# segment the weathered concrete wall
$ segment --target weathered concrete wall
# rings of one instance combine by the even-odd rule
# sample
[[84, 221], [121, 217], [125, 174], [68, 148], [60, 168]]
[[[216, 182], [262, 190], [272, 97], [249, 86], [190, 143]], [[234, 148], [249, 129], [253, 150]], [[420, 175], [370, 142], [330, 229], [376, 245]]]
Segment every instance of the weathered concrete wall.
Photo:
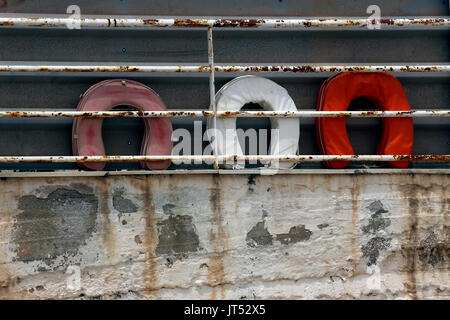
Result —
[[[375, 299], [386, 298], [450, 298], [449, 267], [450, 263], [449, 174], [376, 174], [354, 175], [303, 174], [268, 176], [246, 175], [200, 175], [165, 175], [49, 178], [3, 178], [0, 182], [0, 297], [40, 299], [57, 298], [166, 298], [204, 299], [303, 298]], [[78, 265], [80, 272], [80, 287], [72, 286]]]

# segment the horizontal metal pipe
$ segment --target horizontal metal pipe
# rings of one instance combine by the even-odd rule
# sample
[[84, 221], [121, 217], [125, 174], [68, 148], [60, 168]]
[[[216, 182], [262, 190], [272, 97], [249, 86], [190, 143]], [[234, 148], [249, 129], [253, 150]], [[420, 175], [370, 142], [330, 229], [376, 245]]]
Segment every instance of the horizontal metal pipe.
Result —
[[[235, 174], [244, 175], [265, 174], [265, 168], [231, 170], [225, 169], [196, 169], [152, 170], [105, 170], [99, 171], [77, 170], [66, 169], [64, 170], [40, 171], [28, 171], [0, 170], [0, 178], [39, 178], [48, 177], [52, 178], [59, 177], [64, 177], [121, 176], [146, 175], [192, 175], [213, 174], [226, 175]], [[450, 174], [450, 169], [435, 169], [429, 168], [425, 169], [413, 168], [409, 169], [385, 168], [370, 168], [348, 169], [334, 169], [319, 168], [315, 169], [298, 169], [278, 170], [275, 174], [300, 175], [354, 175], [367, 174], [371, 175], [378, 174], [424, 174], [431, 175], [442, 174], [446, 175]]]
[[17, 64], [13, 65], [8, 65], [0, 64], [0, 72], [209, 72], [209, 66], [179, 65], [180, 66], [170, 65], [122, 65], [118, 64], [114, 65], [60, 65], [21, 65]]
[[411, 18], [395, 17], [379, 19], [379, 21], [368, 18], [336, 18], [332, 17], [322, 18], [306, 18], [294, 19], [290, 18], [270, 19], [247, 18], [233, 19], [169, 18], [129, 18], [125, 16], [108, 18], [100, 17], [85, 16], [80, 18], [58, 17], [34, 17], [12, 16], [4, 16], [0, 18], [0, 26], [17, 27], [41, 27], [64, 28], [70, 25], [76, 25], [82, 28], [205, 28], [209, 27], [216, 28], [255, 28], [270, 29], [279, 28], [310, 29], [363, 29], [370, 25], [374, 25], [378, 24], [382, 28], [390, 29], [429, 28], [447, 28], [450, 24], [450, 19], [447, 17], [431, 17]]
[[442, 64], [432, 64], [424, 65], [420, 64], [408, 65], [381, 65], [345, 64], [340, 65], [263, 65], [215, 65], [215, 72], [297, 72], [301, 73], [344, 72], [450, 72], [450, 65]]
[[422, 110], [400, 111], [326, 111], [304, 110], [302, 111], [218, 111], [216, 116], [221, 118], [232, 117], [282, 117], [293, 118], [330, 117], [334, 118], [335, 117], [450, 117], [450, 110]]
[[[450, 110], [422, 110], [400, 111], [326, 111], [304, 110], [302, 111], [217, 111], [217, 117], [221, 118], [236, 117], [279, 117], [294, 118], [329, 117], [421, 117], [450, 117]], [[0, 111], [0, 118], [96, 118], [115, 118], [113, 117], [126, 118], [159, 117], [169, 118], [176, 117], [214, 117], [214, 111], [205, 110], [185, 111], [182, 110], [156, 111], [65, 111]]]
[[[270, 161], [293, 162], [307, 162], [330, 161], [335, 161], [339, 160], [346, 161], [450, 161], [450, 155], [247, 155], [243, 156], [231, 155], [218, 155], [217, 158], [220, 164], [226, 161]], [[177, 156], [173, 155], [167, 156], [148, 156], [138, 155], [136, 156], [4, 156], [0, 157], [0, 163], [24, 163], [45, 162], [58, 163], [81, 162], [121, 162], [160, 161], [168, 160], [175, 161], [208, 161], [213, 162], [215, 158], [213, 155], [205, 156]]]
[[[214, 72], [287, 72], [302, 73], [343, 72], [349, 71], [358, 72], [450, 72], [450, 64], [436, 64], [392, 65], [313, 65], [306, 65], [303, 64], [299, 65], [214, 65]], [[210, 65], [120, 65], [116, 64], [100, 65], [46, 65], [0, 64], [0, 72], [138, 72], [142, 73], [165, 72], [210, 72]]]
[[210, 117], [214, 116], [214, 112], [210, 111], [157, 111], [66, 111], [60, 110], [62, 111], [0, 111], [0, 118], [116, 118], [114, 117], [124, 118], [159, 117], [169, 118], [176, 117]]

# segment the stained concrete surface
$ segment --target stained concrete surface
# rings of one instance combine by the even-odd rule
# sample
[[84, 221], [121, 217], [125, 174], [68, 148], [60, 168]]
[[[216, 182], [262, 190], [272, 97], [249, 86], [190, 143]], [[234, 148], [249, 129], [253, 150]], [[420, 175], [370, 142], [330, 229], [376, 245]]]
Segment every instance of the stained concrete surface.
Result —
[[[449, 298], [449, 174], [397, 174], [302, 174], [269, 176], [249, 175], [169, 175], [39, 178], [9, 178], [1, 180], [0, 235], [0, 298], [60, 299], [160, 299], [164, 298], [245, 299], [263, 298], [408, 299]], [[79, 287], [71, 286], [76, 268], [79, 272]]]

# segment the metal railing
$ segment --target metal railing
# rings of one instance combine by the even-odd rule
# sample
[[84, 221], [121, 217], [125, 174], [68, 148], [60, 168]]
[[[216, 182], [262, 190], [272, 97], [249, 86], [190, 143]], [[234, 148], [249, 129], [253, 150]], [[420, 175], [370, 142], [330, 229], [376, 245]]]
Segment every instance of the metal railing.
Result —
[[216, 111], [212, 110], [192, 111], [177, 110], [159, 111], [0, 111], [0, 118], [92, 118], [143, 118], [162, 117], [166, 118], [189, 117], [215, 117], [219, 118], [240, 117], [268, 117], [291, 118], [305, 118], [318, 117], [333, 118], [338, 117], [355, 118], [378, 117], [413, 118], [434, 117], [450, 117], [450, 110], [422, 110], [400, 111], [317, 111], [313, 110], [291, 111]]
[[[449, 17], [396, 18], [382, 19], [378, 21], [360, 18], [266, 19], [195, 19], [173, 18], [128, 18], [124, 17], [108, 18], [87, 17], [78, 19], [55, 17], [0, 17], [0, 27], [35, 27], [64, 28], [69, 24], [77, 24], [82, 28], [142, 28], [146, 29], [165, 28], [207, 28], [208, 54], [208, 65], [162, 65], [82, 64], [61, 65], [51, 64], [46, 65], [28, 64], [0, 64], [0, 73], [43, 72], [130, 72], [134, 73], [173, 72], [209, 72], [210, 103], [209, 110], [187, 111], [183, 110], [155, 111], [54, 111], [0, 111], [0, 118], [35, 118], [39, 117], [56, 118], [65, 117], [100, 118], [123, 117], [127, 118], [156, 117], [210, 117], [214, 119], [228, 117], [286, 117], [290, 118], [325, 117], [450, 117], [450, 110], [375, 111], [323, 111], [305, 110], [293, 112], [261, 111], [216, 111], [214, 72], [254, 73], [259, 72], [327, 73], [332, 72], [421, 72], [430, 73], [450, 71], [450, 64], [425, 64], [393, 65], [383, 64], [363, 65], [343, 64], [323, 65], [319, 64], [311, 65], [302, 64], [296, 65], [215, 65], [213, 47], [213, 28], [255, 28], [268, 29], [319, 30], [332, 29], [341, 30], [356, 29], [363, 30], [371, 24], [378, 24], [387, 30], [406, 29], [422, 29], [441, 30], [450, 28], [450, 21]], [[169, 160], [176, 161], [212, 161], [217, 169], [219, 163], [230, 161], [269, 161], [274, 160], [286, 162], [309, 162], [341, 160], [346, 161], [450, 161], [450, 155], [271, 155], [219, 155], [215, 149], [214, 155], [188, 156], [178, 156], [172, 155], [160, 156], [0, 156], [0, 163], [52, 162], [56, 163], [75, 162], [129, 162]]]
[[216, 161], [220, 163], [243, 161], [267, 161], [296, 162], [342, 161], [436, 161], [450, 161], [450, 155], [246, 155], [242, 156], [232, 155], [203, 155], [199, 156], [193, 155], [187, 155], [179, 156], [175, 155], [159, 156], [150, 156], [139, 155], [135, 156], [0, 156], [0, 163], [25, 163], [42, 162], [63, 163], [78, 162], [82, 163], [93, 162], [136, 162], [147, 161], [152, 162], [169, 160], [172, 161], [192, 161], [197, 162], [206, 161], [211, 162]]
[[378, 24], [382, 27], [391, 29], [396, 28], [445, 28], [450, 26], [450, 19], [446, 17], [396, 18], [386, 18], [377, 20], [364, 18], [336, 18], [332, 17], [316, 18], [301, 18], [295, 19], [291, 18], [269, 19], [248, 18], [230, 19], [168, 18], [131, 18], [121, 17], [111, 18], [89, 17], [80, 18], [54, 17], [19, 17], [11, 16], [9, 17], [0, 17], [0, 26], [27, 27], [65, 27], [69, 24], [76, 24], [83, 28], [250, 28], [273, 29], [280, 28], [291, 29], [313, 29], [334, 28], [338, 29], [359, 28], [367, 28], [370, 24], [374, 25]]

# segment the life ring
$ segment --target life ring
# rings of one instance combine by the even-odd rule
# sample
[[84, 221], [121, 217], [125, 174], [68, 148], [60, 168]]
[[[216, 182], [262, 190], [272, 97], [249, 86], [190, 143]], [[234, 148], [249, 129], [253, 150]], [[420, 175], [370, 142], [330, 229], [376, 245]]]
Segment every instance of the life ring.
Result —
[[[148, 87], [136, 81], [119, 79], [106, 80], [96, 84], [89, 88], [82, 97], [77, 108], [78, 111], [107, 111], [116, 106], [123, 105], [129, 106], [139, 111], [162, 111], [166, 110], [164, 103], [156, 93]], [[74, 155], [89, 156], [100, 156], [105, 155], [105, 151], [101, 131], [103, 119], [75, 118], [72, 129], [72, 146]], [[141, 155], [170, 155], [172, 150], [172, 125], [170, 119], [164, 118], [153, 118], [145, 117], [143, 119], [145, 126], [145, 132], [141, 147]], [[141, 166], [148, 169], [159, 170], [166, 169], [172, 161], [168, 160], [167, 161], [145, 162], [141, 162]], [[102, 170], [105, 166], [105, 162], [87, 163], [80, 163], [83, 167], [95, 170]]]
[[[319, 94], [317, 105], [317, 111], [346, 111], [352, 100], [361, 97], [369, 98], [381, 111], [409, 111], [410, 107], [402, 85], [396, 78], [389, 74], [380, 72], [365, 73], [353, 72], [347, 72], [330, 77], [322, 84]], [[377, 147], [377, 155], [411, 155], [413, 146], [413, 122], [411, 118], [388, 118], [382, 118], [382, 129], [381, 138]], [[316, 127], [317, 141], [321, 153], [328, 155], [353, 155], [354, 151], [348, 137], [346, 127], [345, 118], [316, 118]], [[330, 168], [343, 168], [348, 165], [349, 161], [327, 161], [323, 164]], [[410, 161], [390, 161], [389, 165], [399, 168], [407, 168]]]
[[[264, 110], [271, 111], [297, 111], [295, 104], [285, 89], [269, 79], [253, 76], [242, 76], [234, 79], [223, 86], [216, 94], [216, 111], [239, 111], [245, 104], [252, 103], [258, 103]], [[277, 138], [272, 135], [269, 152], [270, 155], [292, 155], [297, 153], [300, 133], [300, 123], [298, 118], [270, 118], [271, 124], [271, 129], [277, 129], [278, 134]], [[208, 134], [214, 149], [216, 141], [212, 137], [214, 133], [214, 128], [220, 133], [223, 139], [217, 139], [217, 151], [218, 155], [223, 155], [230, 154], [242, 156], [243, 152], [238, 139], [236, 128], [236, 118], [217, 118], [215, 128], [213, 118], [208, 118]], [[265, 166], [272, 168], [288, 169], [296, 165], [291, 163], [278, 163], [278, 161], [269, 163]], [[225, 164], [226, 168], [233, 167], [237, 169], [245, 167], [245, 162], [239, 162], [232, 166]], [[227, 135], [227, 130], [231, 134]]]

